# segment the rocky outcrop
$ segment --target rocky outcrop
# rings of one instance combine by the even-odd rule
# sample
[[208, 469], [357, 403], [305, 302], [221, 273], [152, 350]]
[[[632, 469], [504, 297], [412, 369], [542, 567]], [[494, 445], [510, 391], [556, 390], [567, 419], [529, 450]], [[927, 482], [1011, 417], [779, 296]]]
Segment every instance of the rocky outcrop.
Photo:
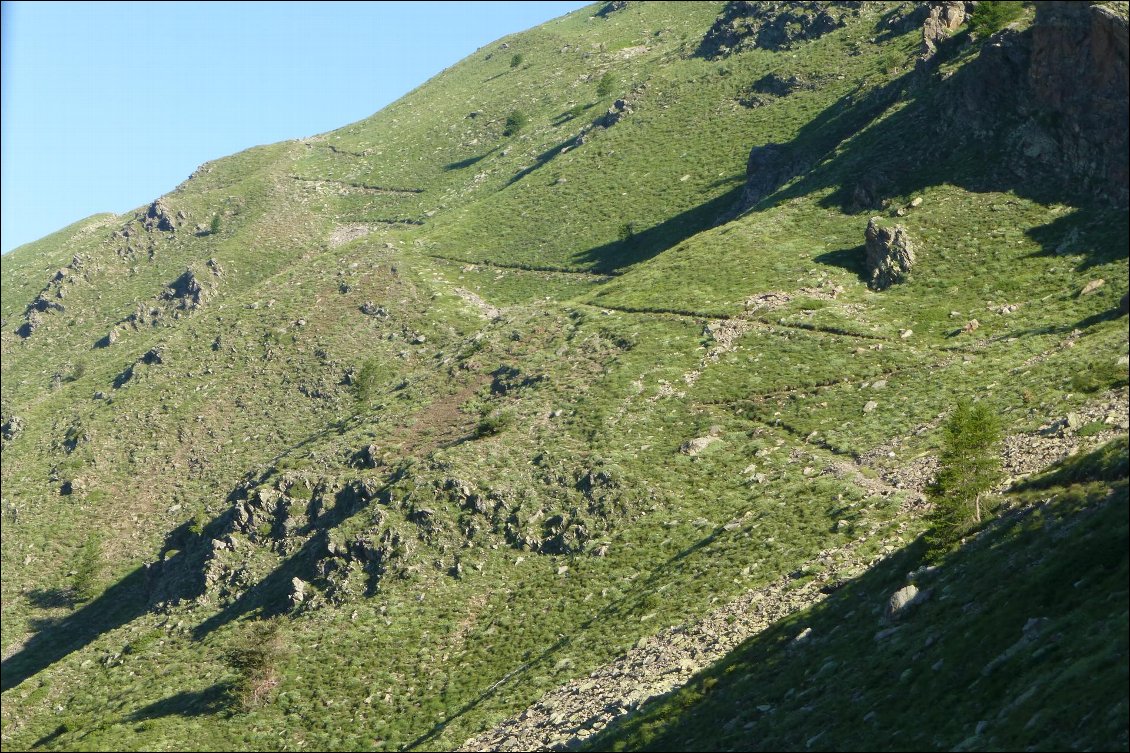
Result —
[[160, 296], [160, 300], [172, 302], [175, 308], [187, 312], [200, 307], [207, 300], [209, 292], [192, 269], [188, 269], [174, 281], [169, 286]]
[[0, 428], [0, 436], [5, 440], [10, 441], [16, 438], [23, 430], [25, 425], [24, 421], [21, 417], [13, 415], [6, 420]]
[[60, 301], [67, 296], [69, 285], [76, 279], [86, 277], [83, 271], [87, 266], [87, 260], [81, 255], [74, 255], [70, 264], [57, 270], [34, 300], [24, 310], [24, 323], [16, 330], [16, 334], [25, 339], [29, 338], [45, 321], [44, 314], [65, 312], [66, 308]]
[[859, 2], [750, 2], [740, 0], [729, 3], [704, 37], [696, 52], [697, 56], [709, 59], [716, 59], [753, 48], [773, 50], [787, 49], [800, 42], [816, 39], [845, 25], [847, 17], [858, 12], [863, 3]]
[[1002, 155], [1008, 171], [1025, 185], [1057, 185], [1072, 196], [1086, 195], [1123, 207], [1130, 197], [1127, 153], [1130, 149], [1130, 100], [1128, 93], [1128, 21], [1105, 6], [1079, 2], [1046, 2], [1037, 4], [1034, 24], [1024, 32], [1006, 28], [985, 41], [977, 58], [954, 75], [940, 96], [944, 106], [931, 134], [966, 146], [976, 139], [990, 156]]
[[906, 279], [914, 262], [912, 243], [904, 227], [898, 224], [893, 228], [883, 228], [878, 225], [879, 217], [872, 217], [865, 230], [866, 266], [869, 287], [875, 290], [883, 290]]
[[595, 130], [611, 128], [633, 112], [633, 107], [631, 102], [625, 99], [618, 99], [602, 114], [596, 118], [588, 125], [583, 128], [573, 140], [573, 146], [577, 147], [586, 143], [590, 133]]
[[150, 204], [141, 218], [141, 223], [147, 232], [159, 231], [164, 232], [174, 232], [178, 224], [183, 221], [184, 217], [183, 213], [175, 214], [159, 199]]
[[946, 39], [965, 22], [973, 4], [959, 1], [930, 2], [928, 14], [923, 23], [922, 32], [922, 41], [919, 53], [921, 59], [930, 59], [937, 51], [938, 44]]
[[609, 128], [613, 126], [625, 117], [633, 112], [631, 105], [627, 100], [621, 99], [617, 99], [613, 104], [604, 114], [593, 121], [593, 126], [600, 128]]
[[611, 14], [624, 9], [629, 6], [629, 0], [612, 0], [605, 4], [595, 15], [598, 17], [606, 17]]
[[740, 198], [734, 210], [722, 219], [729, 219], [752, 207], [790, 180], [808, 169], [811, 165], [811, 160], [801, 155], [796, 155], [784, 144], [768, 143], [751, 149], [747, 162], [747, 179]]

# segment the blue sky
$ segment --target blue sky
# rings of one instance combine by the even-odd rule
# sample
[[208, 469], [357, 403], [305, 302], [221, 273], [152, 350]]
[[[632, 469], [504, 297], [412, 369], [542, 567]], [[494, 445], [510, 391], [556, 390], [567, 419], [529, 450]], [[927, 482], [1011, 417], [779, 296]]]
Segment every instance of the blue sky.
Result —
[[97, 212], [126, 212], [171, 190], [203, 162], [255, 146], [332, 130], [370, 115], [485, 44], [585, 6], [582, 2], [255, 3], [119, 3], [3, 2], [2, 7], [2, 103], [2, 171], [0, 248], [4, 253]]

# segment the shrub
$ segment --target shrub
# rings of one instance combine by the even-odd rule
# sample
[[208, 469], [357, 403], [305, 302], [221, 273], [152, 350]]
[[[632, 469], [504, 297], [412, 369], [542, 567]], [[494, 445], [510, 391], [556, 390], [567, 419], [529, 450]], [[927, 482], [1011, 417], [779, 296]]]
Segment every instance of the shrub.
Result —
[[528, 116], [523, 112], [515, 110], [510, 113], [505, 122], [505, 127], [503, 133], [504, 136], [510, 136], [515, 135], [523, 129], [529, 122]]
[[958, 405], [944, 427], [944, 444], [939, 458], [940, 466], [936, 482], [931, 490], [934, 506], [930, 519], [932, 526], [926, 537], [931, 557], [936, 559], [948, 552], [974, 524], [981, 521], [981, 496], [994, 486], [1000, 474], [1000, 459], [996, 449], [1001, 437], [998, 418], [984, 405], [963, 402]]
[[520, 66], [523, 62], [524, 58], [522, 54], [518, 53], [513, 55], [510, 62], [510, 68], [514, 69]]
[[1021, 1], [984, 1], [977, 4], [971, 15], [969, 22], [969, 29], [971, 33], [980, 38], [987, 37], [1003, 28], [1013, 21], [1020, 17], [1023, 11]]
[[220, 232], [222, 224], [221, 218], [219, 214], [213, 215], [210, 225], [210, 234], [217, 234]]
[[96, 533], [90, 533], [78, 555], [72, 580], [71, 591], [75, 602], [84, 603], [94, 598], [98, 590], [98, 583], [101, 566], [101, 539]]
[[357, 402], [366, 406], [376, 396], [379, 384], [379, 363], [374, 359], [369, 359], [363, 363], [361, 367], [352, 377], [351, 382]]
[[598, 97], [602, 98], [610, 96], [613, 92], [615, 88], [616, 80], [611, 71], [607, 71], [601, 78], [598, 83], [596, 92]]
[[283, 655], [283, 642], [277, 621], [254, 622], [233, 646], [224, 653], [224, 660], [237, 675], [237, 679], [230, 685], [231, 700], [238, 710], [249, 711], [264, 704], [280, 681], [279, 663]]
[[507, 411], [499, 411], [490, 414], [482, 419], [476, 427], [475, 434], [476, 437], [483, 437], [499, 434], [514, 423], [514, 418], [513, 414]]

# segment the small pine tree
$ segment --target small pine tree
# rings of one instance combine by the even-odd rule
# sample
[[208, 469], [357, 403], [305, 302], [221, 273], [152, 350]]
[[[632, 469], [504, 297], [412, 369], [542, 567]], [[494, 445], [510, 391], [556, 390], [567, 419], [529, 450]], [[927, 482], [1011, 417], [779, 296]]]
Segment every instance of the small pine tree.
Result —
[[607, 71], [601, 78], [598, 83], [596, 92], [598, 97], [602, 98], [607, 97], [612, 94], [615, 88], [616, 82], [615, 78], [611, 71]]
[[219, 214], [213, 215], [210, 225], [210, 233], [214, 235], [219, 233], [221, 229], [221, 219]]
[[76, 603], [83, 603], [90, 601], [97, 593], [98, 581], [101, 568], [101, 539], [96, 533], [90, 533], [87, 538], [77, 558], [74, 574], [72, 578], [71, 592]]
[[1021, 16], [1023, 12], [1022, 2], [1010, 0], [1001, 0], [997, 1], [983, 1], [977, 4], [972, 13], [969, 22], [969, 28], [971, 33], [979, 38], [985, 38], [998, 31]]
[[513, 69], [519, 67], [523, 63], [524, 59], [523, 55], [519, 53], [512, 55], [510, 63], [510, 68]]
[[505, 121], [505, 125], [503, 133], [504, 136], [510, 136], [515, 135], [523, 129], [528, 124], [529, 118], [525, 113], [516, 110], [511, 112]]
[[362, 405], [366, 405], [375, 397], [379, 385], [380, 371], [380, 363], [374, 359], [369, 359], [363, 363], [361, 367], [351, 380], [357, 402]]
[[997, 417], [983, 403], [971, 404], [963, 401], [956, 408], [944, 427], [943, 449], [939, 457], [940, 469], [931, 493], [934, 503], [934, 510], [930, 518], [931, 528], [927, 535], [927, 542], [934, 559], [948, 552], [972, 526], [981, 521], [981, 497], [995, 485], [1000, 476], [1000, 460], [997, 450], [1000, 440], [1000, 426]]
[[283, 640], [277, 620], [268, 621], [252, 623], [234, 645], [224, 653], [224, 659], [237, 678], [230, 686], [230, 698], [236, 710], [246, 712], [264, 704], [280, 683], [279, 665], [285, 653]]

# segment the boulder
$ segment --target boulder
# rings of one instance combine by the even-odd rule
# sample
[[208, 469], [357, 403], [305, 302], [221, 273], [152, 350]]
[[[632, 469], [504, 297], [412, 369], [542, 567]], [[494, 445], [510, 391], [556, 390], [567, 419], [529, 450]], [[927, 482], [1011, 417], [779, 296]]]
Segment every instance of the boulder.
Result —
[[879, 217], [871, 217], [865, 231], [866, 267], [869, 287], [875, 290], [883, 290], [906, 279], [914, 263], [913, 243], [903, 225], [896, 225], [892, 228], [883, 228], [879, 226]]
[[910, 608], [926, 600], [929, 596], [929, 591], [920, 591], [915, 585], [911, 584], [901, 588], [892, 594], [888, 600], [885, 613], [889, 619], [899, 619], [905, 616]]
[[22, 432], [25, 426], [24, 420], [21, 417], [13, 415], [7, 419], [0, 428], [0, 435], [5, 440], [13, 440]]

